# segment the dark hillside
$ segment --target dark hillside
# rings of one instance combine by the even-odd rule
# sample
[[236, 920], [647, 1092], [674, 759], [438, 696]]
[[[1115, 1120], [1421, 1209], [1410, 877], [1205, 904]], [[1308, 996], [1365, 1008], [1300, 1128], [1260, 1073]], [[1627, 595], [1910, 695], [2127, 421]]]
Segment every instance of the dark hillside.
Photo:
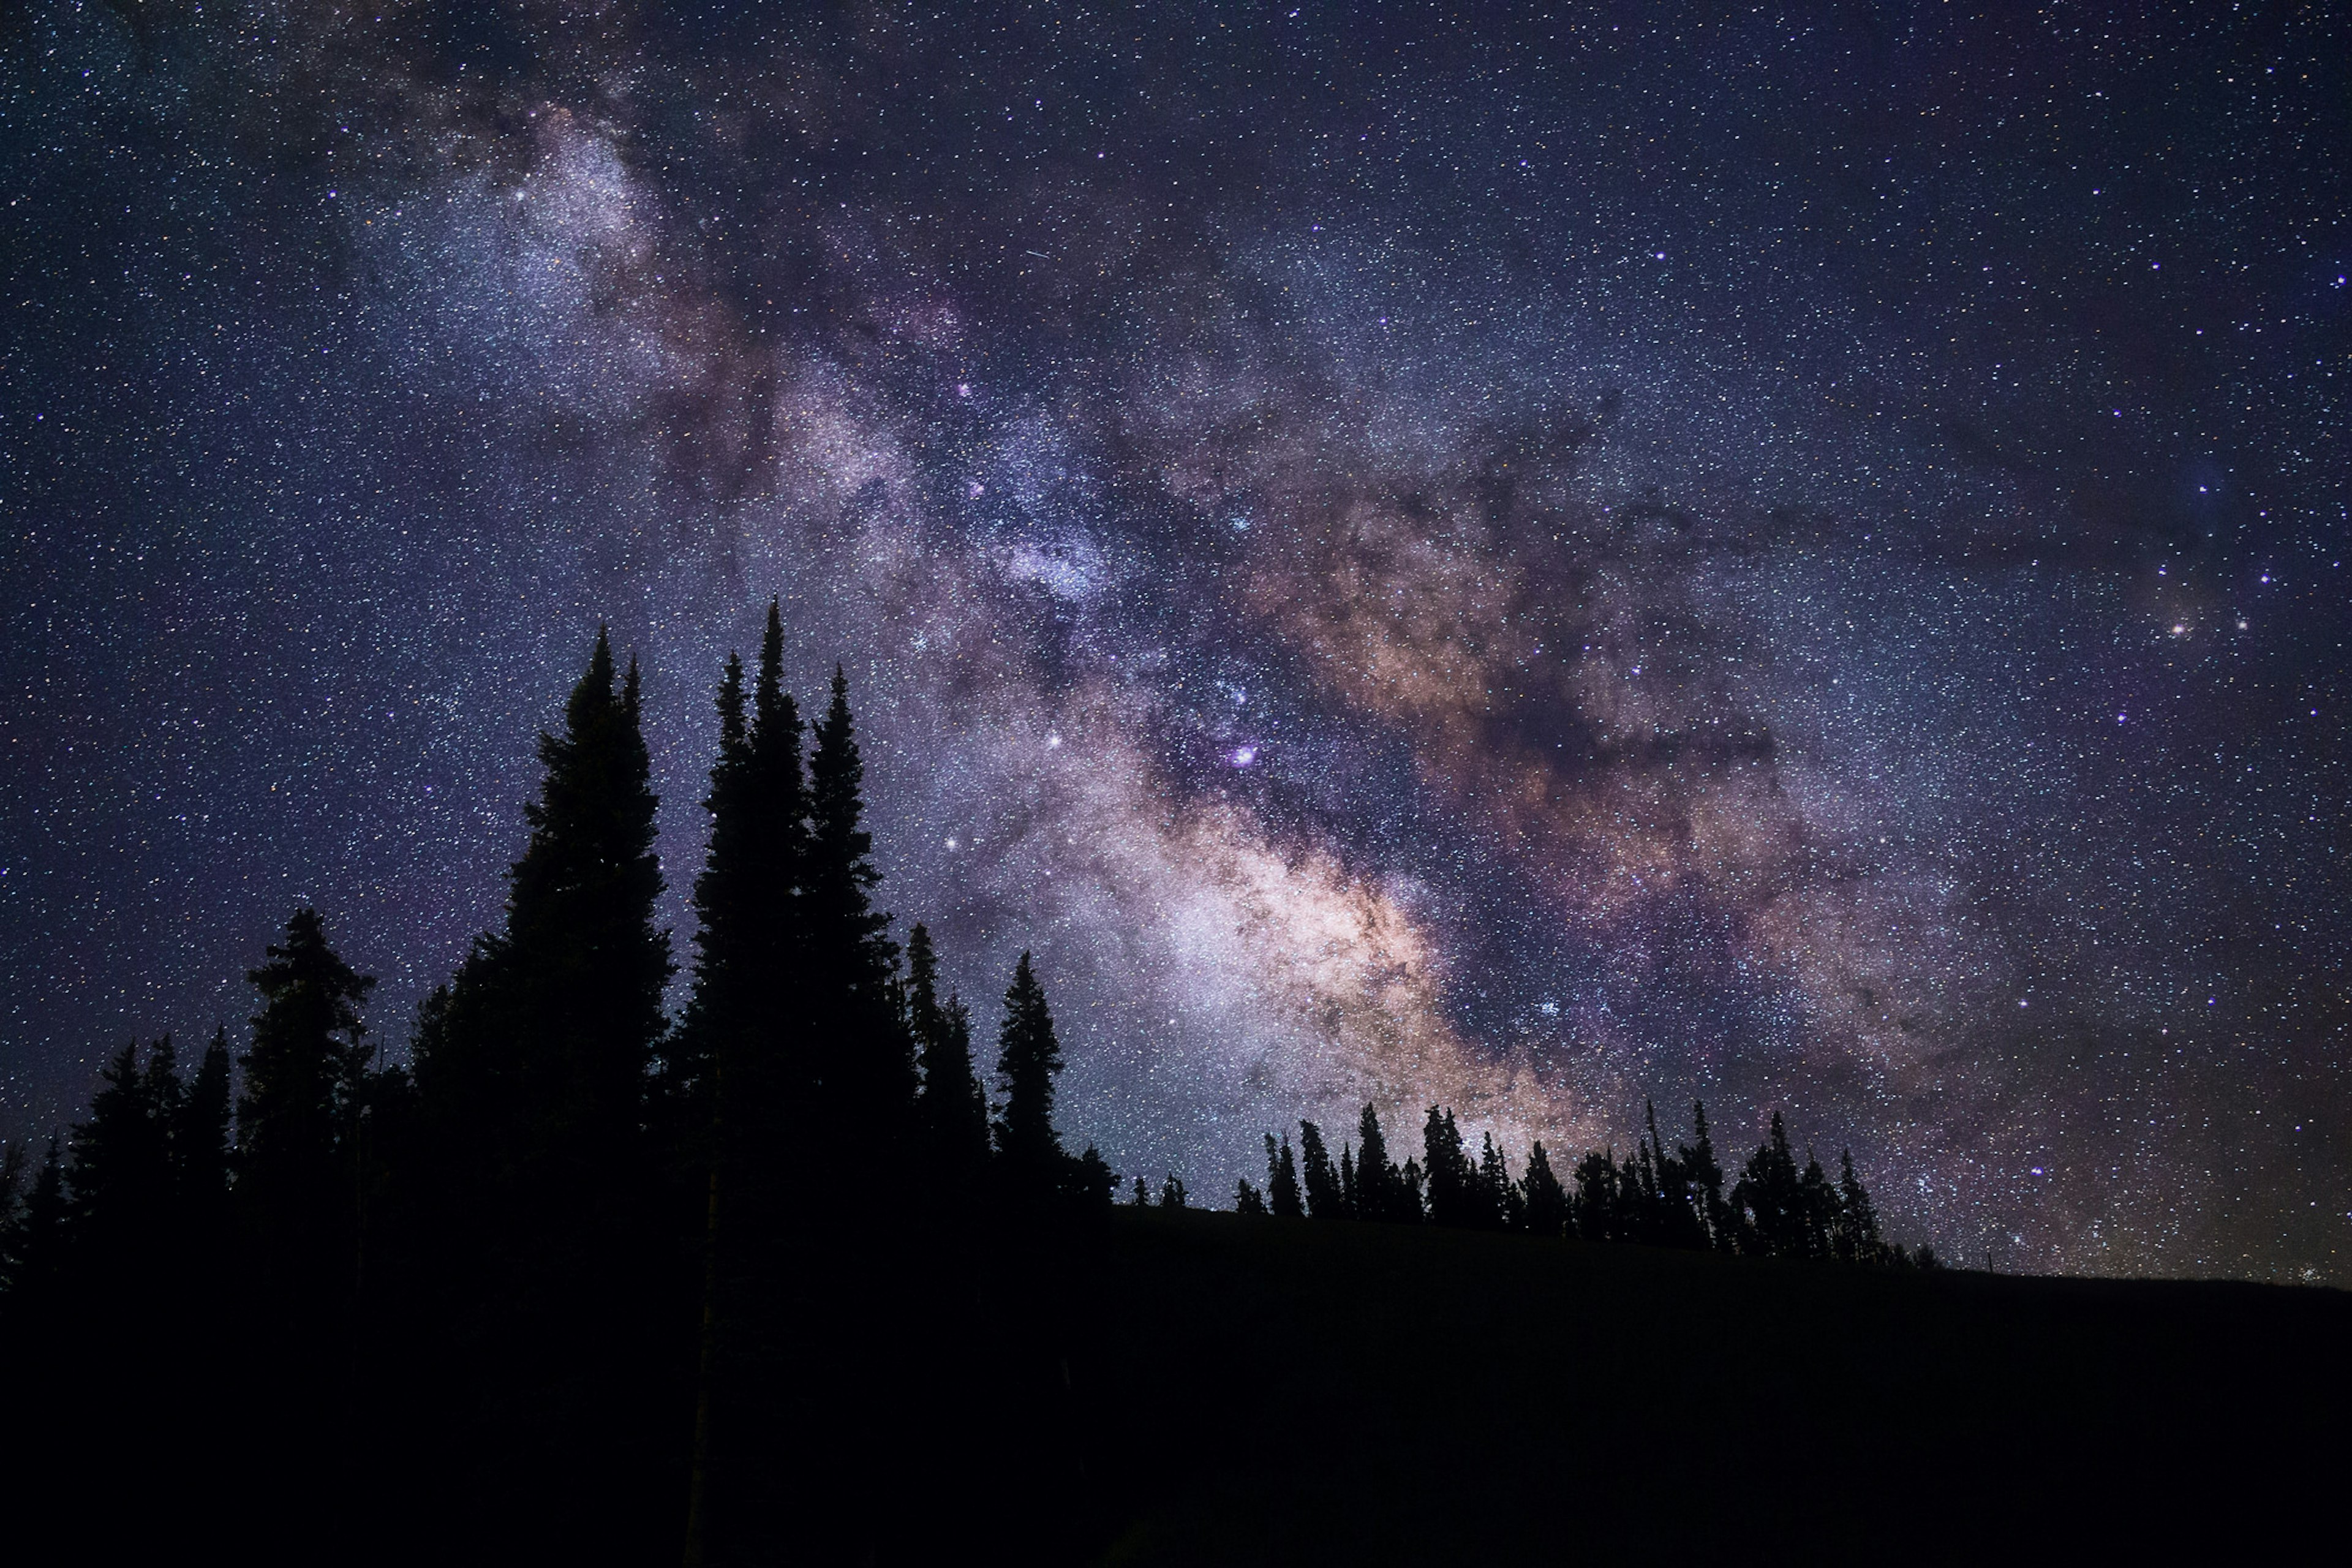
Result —
[[1119, 1210], [1105, 1256], [1108, 1329], [1086, 1400], [1116, 1444], [1106, 1457], [1134, 1514], [1108, 1558], [1117, 1563], [1534, 1561], [1681, 1545], [1762, 1555], [2041, 1553], [2068, 1540], [2096, 1546], [2301, 1534], [2341, 1497], [2352, 1299], [2339, 1292], [2221, 1283], [2078, 1280], [1793, 1266], [1704, 1254], [1413, 1228]]

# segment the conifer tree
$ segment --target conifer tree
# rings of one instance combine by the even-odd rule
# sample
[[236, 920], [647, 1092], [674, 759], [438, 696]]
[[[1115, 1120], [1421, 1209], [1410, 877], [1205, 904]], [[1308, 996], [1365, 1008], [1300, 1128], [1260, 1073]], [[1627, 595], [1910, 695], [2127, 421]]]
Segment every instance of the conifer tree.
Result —
[[1097, 1211], [1106, 1210], [1110, 1206], [1117, 1185], [1117, 1178], [1095, 1145], [1089, 1142], [1071, 1166], [1068, 1192], [1087, 1209]]
[[1527, 1168], [1520, 1184], [1525, 1228], [1533, 1235], [1558, 1237], [1569, 1230], [1572, 1207], [1568, 1194], [1551, 1166], [1545, 1147], [1539, 1140], [1532, 1144]]
[[1708, 1245], [1718, 1250], [1736, 1250], [1738, 1227], [1724, 1196], [1725, 1174], [1716, 1156], [1702, 1103], [1694, 1101], [1694, 1145], [1678, 1149], [1678, 1155], [1704, 1225]]
[[1188, 1207], [1188, 1190], [1180, 1176], [1171, 1171], [1165, 1177], [1159, 1205], [1164, 1208], [1180, 1210]]
[[1151, 1199], [1145, 1179], [1139, 1174], [1134, 1178], [1129, 1203], [1129, 1206], [1139, 1208], [1151, 1206]]
[[1265, 1216], [1267, 1211], [1264, 1198], [1244, 1177], [1237, 1182], [1235, 1196], [1235, 1213], [1243, 1215]]
[[1805, 1223], [1800, 1189], [1801, 1179], [1790, 1150], [1782, 1116], [1777, 1110], [1771, 1116], [1768, 1141], [1749, 1158], [1734, 1190], [1730, 1203], [1740, 1217], [1744, 1248], [1767, 1256], [1795, 1258], [1805, 1256]]
[[1855, 1172], [1850, 1150], [1842, 1150], [1838, 1193], [1838, 1215], [1835, 1234], [1834, 1254], [1843, 1261], [1871, 1263], [1881, 1262], [1885, 1250], [1874, 1204]]
[[891, 999], [898, 949], [886, 934], [892, 917], [871, 908], [871, 893], [881, 879], [871, 859], [871, 836], [864, 824], [863, 766], [842, 669], [835, 668], [826, 715], [818, 725], [809, 771], [809, 837], [803, 887], [808, 1032], [818, 1089], [817, 1123], [891, 1144], [912, 1113], [916, 1084], [913, 1051]]
[[952, 994], [943, 1006], [936, 997], [936, 954], [927, 929], [919, 923], [910, 931], [908, 943], [908, 1024], [919, 1051], [922, 1080], [919, 1100], [920, 1121], [935, 1167], [953, 1180], [978, 1170], [987, 1152], [989, 1137], [985, 1106], [971, 1058], [969, 1014]]
[[1490, 1131], [1482, 1135], [1483, 1142], [1478, 1174], [1477, 1222], [1482, 1228], [1523, 1229], [1524, 1216], [1521, 1197]]
[[181, 1204], [191, 1221], [199, 1230], [210, 1229], [214, 1216], [227, 1199], [232, 1153], [229, 1137], [231, 1112], [231, 1053], [224, 1026], [205, 1049], [181, 1104], [171, 1137], [171, 1152]]
[[164, 1235], [173, 1209], [169, 1146], [169, 1105], [157, 1089], [168, 1083], [176, 1100], [176, 1080], [168, 1040], [151, 1047], [149, 1070], [142, 1073], [136, 1042], [126, 1043], [101, 1071], [101, 1088], [92, 1098], [89, 1120], [73, 1126], [71, 1140], [71, 1215], [79, 1237], [106, 1271], [145, 1263]]
[[1801, 1224], [1801, 1257], [1814, 1260], [1833, 1256], [1840, 1216], [1838, 1194], [1810, 1148], [1807, 1163], [1799, 1179], [1799, 1209]]
[[1402, 1174], [1389, 1157], [1382, 1131], [1373, 1104], [1368, 1102], [1360, 1114], [1356, 1142], [1356, 1211], [1364, 1218], [1390, 1222], [1409, 1222], [1420, 1219], [1416, 1205], [1413, 1213], [1407, 1214]]
[[685, 1014], [666, 1051], [667, 1087], [673, 1097], [700, 1108], [699, 1121], [724, 1116], [715, 1099], [723, 1059], [740, 1051], [739, 1035], [750, 1023], [754, 973], [762, 956], [755, 930], [762, 897], [754, 843], [761, 830], [751, 793], [751, 754], [740, 658], [730, 653], [716, 701], [719, 721], [719, 748], [704, 805], [712, 820], [705, 866], [695, 880], [691, 899], [698, 921], [695, 935], [694, 985]]
[[1351, 1145], [1344, 1142], [1339, 1166], [1339, 1211], [1348, 1217], [1359, 1217], [1359, 1198], [1356, 1163]]
[[1304, 1217], [1305, 1209], [1294, 1157], [1286, 1133], [1278, 1145], [1274, 1134], [1264, 1135], [1268, 1163], [1268, 1200], [1271, 1215], [1276, 1217], [1295, 1218]]
[[70, 1201], [67, 1188], [62, 1142], [52, 1135], [42, 1160], [24, 1191], [21, 1202], [0, 1226], [0, 1282], [16, 1296], [37, 1295], [54, 1287], [64, 1268], [68, 1236]]
[[1301, 1148], [1307, 1213], [1310, 1217], [1321, 1219], [1343, 1217], [1344, 1211], [1338, 1174], [1316, 1122], [1301, 1121]]
[[1428, 1184], [1429, 1217], [1432, 1224], [1464, 1228], [1480, 1228], [1482, 1190], [1452, 1112], [1433, 1104], [1424, 1125], [1423, 1166]]
[[236, 1106], [239, 1205], [257, 1232], [294, 1268], [316, 1267], [341, 1227], [352, 1200], [352, 1174], [342, 1152], [373, 1052], [360, 1010], [375, 981], [354, 971], [332, 950], [318, 910], [305, 906], [289, 920], [284, 943], [267, 948], [267, 963], [247, 974], [264, 1001], [252, 1021], [252, 1044], [242, 1058], [244, 1087]]
[[1612, 1241], [1625, 1239], [1620, 1226], [1620, 1174], [1612, 1151], [1597, 1151], [1587, 1153], [1575, 1170], [1574, 1225], [1577, 1236], [1587, 1241]]
[[1001, 1027], [998, 1075], [1004, 1094], [995, 1129], [997, 1151], [1013, 1187], [1034, 1194], [1057, 1186], [1064, 1155], [1052, 1120], [1055, 1092], [1054, 1079], [1064, 1065], [1045, 992], [1034, 975], [1031, 955], [1024, 951], [1005, 998], [1005, 1015]]

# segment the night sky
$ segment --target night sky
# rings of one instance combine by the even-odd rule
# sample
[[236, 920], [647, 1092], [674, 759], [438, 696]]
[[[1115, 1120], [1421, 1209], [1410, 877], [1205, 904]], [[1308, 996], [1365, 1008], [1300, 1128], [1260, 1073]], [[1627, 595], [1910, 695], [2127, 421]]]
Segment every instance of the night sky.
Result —
[[930, 924], [987, 1039], [1015, 954], [1033, 948], [1065, 1033], [1065, 1134], [1223, 1201], [1267, 1129], [1379, 1100], [1406, 1148], [1433, 1100], [1509, 1148], [1630, 1143], [1648, 1094], [1671, 1131], [1696, 1096], [1741, 1153], [1776, 1108], [1827, 1163], [1850, 1144], [1897, 1237], [1999, 1268], [2352, 1280], [2345, 640], [2352, 508], [2352, 34], [2321, 5], [1762, 6], [1267, 5], [1008, 8], [698, 4], [121, 4], [0, 10], [0, 1133], [45, 1135], [79, 1113], [102, 1057], [128, 1037], [241, 1028], [261, 947], [305, 900], [378, 987], [370, 1017], [396, 1060], [418, 1000], [498, 916], [534, 759], [601, 621], [645, 662], [671, 919], [684, 953], [719, 666], [779, 595], [803, 702], [841, 660], [864, 728], [885, 907]]

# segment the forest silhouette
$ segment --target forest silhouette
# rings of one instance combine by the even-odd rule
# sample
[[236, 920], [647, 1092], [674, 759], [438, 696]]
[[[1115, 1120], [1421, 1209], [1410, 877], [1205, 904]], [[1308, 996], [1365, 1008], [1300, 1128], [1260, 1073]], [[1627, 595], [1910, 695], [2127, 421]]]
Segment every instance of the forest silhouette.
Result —
[[[621, 669], [603, 632], [551, 733], [501, 919], [419, 1008], [408, 1063], [382, 1063], [365, 1010], [373, 982], [339, 956], [320, 912], [299, 908], [248, 977], [259, 1002], [242, 1047], [222, 1028], [185, 1069], [171, 1036], [117, 1049], [70, 1136], [0, 1161], [0, 1351], [16, 1402], [7, 1472], [117, 1547], [235, 1539], [254, 1557], [735, 1562], [1246, 1560], [1293, 1524], [1234, 1525], [1287, 1507], [1275, 1450], [1223, 1468], [1199, 1457], [1237, 1441], [1198, 1392], [1239, 1367], [1258, 1368], [1224, 1418], [1304, 1374], [1265, 1359], [1290, 1333], [1307, 1364], [1359, 1332], [1343, 1325], [1430, 1288], [1379, 1279], [1422, 1258], [1468, 1270], [1636, 1269], [1664, 1250], [1769, 1261], [1685, 1274], [1656, 1325], [1753, 1289], [1952, 1307], [1935, 1254], [1890, 1243], [1851, 1157], [1800, 1160], [1781, 1119], [1734, 1173], [1720, 1165], [1704, 1106], [1670, 1147], [1650, 1107], [1632, 1152], [1591, 1151], [1562, 1173], [1538, 1142], [1517, 1174], [1489, 1133], [1474, 1153], [1451, 1109], [1428, 1107], [1416, 1152], [1399, 1163], [1371, 1104], [1339, 1147], [1311, 1120], [1265, 1137], [1265, 1184], [1236, 1184], [1237, 1219], [1201, 1220], [1181, 1172], [1121, 1178], [1091, 1145], [1072, 1151], [1055, 1120], [1063, 1054], [1044, 981], [1023, 952], [996, 1017], [992, 1073], [975, 1061], [972, 1010], [941, 984], [931, 932], [882, 912], [849, 687], [838, 668], [814, 723], [782, 684], [782, 626], [772, 603], [754, 668], [726, 662], [689, 953], [656, 925], [656, 798], [635, 660]], [[1465, 1508], [1517, 1467], [1457, 1467], [1517, 1433], [1399, 1433], [1377, 1411], [1337, 1441], [1381, 1445], [1378, 1457], [1296, 1463], [1296, 1495], [1360, 1522], [1385, 1505], [1330, 1502], [1410, 1473]], [[1591, 1392], [1657, 1352], [1652, 1327], [1624, 1326], [1582, 1344]], [[1439, 1366], [1475, 1352], [1448, 1306], [1429, 1308], [1419, 1350]], [[1771, 1351], [1784, 1302], [1709, 1331]], [[1318, 1398], [1347, 1405], [1367, 1371], [1331, 1367]], [[1843, 1519], [1862, 1520], [1901, 1489], [1876, 1474]], [[1549, 1506], [1533, 1480], [1512, 1483], [1529, 1530]], [[1114, 1449], [1158, 1428], [1188, 1456]], [[1751, 1506], [1734, 1479], [1699, 1513]], [[1639, 1243], [1605, 1266], [1577, 1243]], [[689, 973], [677, 1017], [663, 1004], [682, 958]], [[1587, 1532], [1612, 1540], [1625, 1520], [1593, 1510]], [[1329, 1289], [1343, 1305], [1319, 1318], [1297, 1303]], [[1304, 1258], [1329, 1274], [1286, 1287]], [[1187, 1514], [1173, 1494], [1227, 1500]], [[1688, 1447], [1658, 1462], [1697, 1473]], [[1633, 1419], [1596, 1406], [1571, 1420]]]

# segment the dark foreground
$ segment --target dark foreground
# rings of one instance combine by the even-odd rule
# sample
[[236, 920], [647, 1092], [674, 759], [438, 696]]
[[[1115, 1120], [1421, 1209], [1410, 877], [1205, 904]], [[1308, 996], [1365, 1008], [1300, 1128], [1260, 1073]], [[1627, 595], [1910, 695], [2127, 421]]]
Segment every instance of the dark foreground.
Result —
[[[795, 1271], [816, 1287], [796, 1324], [734, 1337], [712, 1452], [708, 1562], [1200, 1564], [1574, 1562], [1610, 1552], [1930, 1559], [2250, 1547], [2328, 1527], [2352, 1453], [2352, 1296], [2323, 1289], [1902, 1273], [1411, 1227], [1127, 1209], [1024, 1232], [974, 1232], [898, 1262]], [[244, 1562], [680, 1562], [690, 1415], [688, 1300], [663, 1289], [642, 1314], [643, 1342], [574, 1346], [556, 1373], [484, 1357], [467, 1328], [433, 1322], [429, 1300], [289, 1350], [302, 1326], [205, 1320], [200, 1301], [117, 1302], [2, 1347], [8, 1451], [0, 1459], [11, 1554], [39, 1540], [72, 1542], [80, 1561], [230, 1552]]]
[[1684, 1546], [1758, 1557], [2032, 1555], [2074, 1542], [2105, 1554], [2126, 1543], [2235, 1545], [2307, 1534], [2339, 1511], [2351, 1453], [2352, 1295], [2242, 1285], [1899, 1274], [1441, 1231], [1122, 1212], [1108, 1251], [1112, 1321], [1094, 1402], [1120, 1438], [1104, 1457], [1133, 1511], [1107, 1553], [1118, 1564], [1577, 1560]]

